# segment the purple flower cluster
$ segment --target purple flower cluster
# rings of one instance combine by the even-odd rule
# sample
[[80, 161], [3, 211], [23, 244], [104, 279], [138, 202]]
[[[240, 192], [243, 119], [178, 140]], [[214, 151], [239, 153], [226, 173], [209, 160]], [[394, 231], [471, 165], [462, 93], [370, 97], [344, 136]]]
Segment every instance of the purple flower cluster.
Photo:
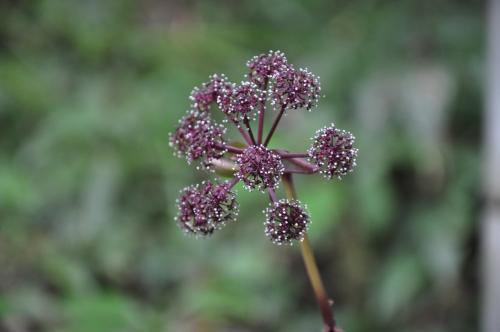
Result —
[[180, 157], [185, 157], [189, 165], [196, 160], [202, 160], [201, 167], [209, 167], [211, 159], [218, 159], [222, 157], [225, 152], [217, 148], [223, 143], [223, 136], [226, 130], [223, 126], [214, 123], [208, 113], [203, 113], [196, 111], [190, 111], [179, 121], [179, 125], [176, 129], [170, 136], [170, 145], [176, 149], [176, 154]]
[[186, 233], [204, 236], [212, 234], [216, 230], [221, 228], [226, 224], [236, 219], [238, 212], [238, 206], [235, 198], [235, 194], [231, 191], [230, 183], [216, 184], [206, 181], [199, 185], [194, 185], [184, 188], [179, 199], [177, 201], [179, 207], [179, 211], [176, 219], [179, 225]]
[[201, 88], [196, 86], [191, 93], [190, 99], [193, 103], [192, 107], [195, 109], [203, 112], [208, 111], [211, 105], [216, 102], [221, 92], [227, 89], [232, 89], [233, 85], [232, 83], [228, 82], [227, 77], [224, 75], [213, 74], [208, 82], [202, 84]]
[[270, 238], [272, 242], [279, 245], [284, 244], [292, 244], [294, 239], [295, 240], [301, 241], [303, 238], [310, 222], [309, 215], [299, 202], [295, 200], [290, 201], [286, 199], [283, 199], [271, 204], [265, 211], [266, 216], [265, 229], [265, 234]]
[[280, 155], [262, 145], [253, 145], [248, 147], [240, 154], [236, 157], [236, 167], [237, 165], [236, 177], [243, 181], [246, 188], [250, 190], [258, 189], [263, 192], [267, 189], [275, 189], [279, 183], [284, 171], [284, 167]]
[[321, 88], [319, 82], [319, 78], [314, 75], [305, 69], [294, 70], [293, 67], [275, 74], [275, 82], [272, 87], [271, 91], [271, 95], [273, 99], [273, 103], [282, 108], [296, 109], [303, 108], [310, 110], [317, 105], [320, 97]]
[[[288, 110], [301, 109], [310, 110], [317, 106], [321, 91], [319, 78], [305, 69], [294, 69], [282, 52], [272, 51], [254, 57], [247, 62], [247, 80], [239, 85], [229, 82], [225, 75], [212, 75], [208, 81], [192, 91], [190, 98], [192, 102], [191, 109], [180, 121], [178, 126], [170, 136], [170, 145], [176, 150], [175, 154], [186, 159], [189, 164], [197, 160], [203, 168], [232, 174], [232, 180], [217, 185], [206, 181], [199, 185], [189, 186], [182, 191], [178, 203], [179, 213], [176, 219], [180, 227], [187, 233], [198, 235], [208, 235], [236, 218], [238, 208], [232, 188], [240, 181], [247, 190], [256, 190], [268, 192], [272, 205], [266, 210], [265, 234], [276, 244], [290, 244], [295, 240], [302, 241], [310, 221], [309, 215], [297, 200], [277, 200], [275, 190], [283, 177], [294, 173], [301, 174], [323, 173], [327, 178], [341, 177], [352, 171], [356, 164], [357, 149], [353, 147], [354, 137], [349, 133], [331, 126], [319, 130], [313, 138], [312, 146], [305, 153], [291, 153], [283, 149], [270, 149], [268, 145], [284, 113]], [[227, 122], [235, 124], [245, 142], [234, 145], [228, 144], [224, 137], [227, 129], [212, 118], [213, 104], [217, 107]], [[263, 132], [265, 115], [274, 108], [280, 110], [265, 137]], [[255, 135], [250, 122], [258, 117], [258, 130]], [[268, 104], [273, 105], [270, 110], [266, 110]]]
[[250, 73], [246, 74], [250, 81], [254, 82], [260, 89], [265, 89], [269, 79], [276, 75], [289, 69], [288, 61], [284, 53], [279, 51], [270, 51], [266, 54], [263, 54], [255, 56], [246, 63]]
[[341, 179], [341, 177], [352, 171], [356, 165], [356, 160], [358, 149], [353, 148], [355, 138], [350, 132], [336, 128], [332, 123], [330, 126], [318, 130], [313, 138], [313, 143], [308, 152], [311, 161], [319, 167], [320, 173], [324, 174], [326, 178], [330, 179], [334, 177]]
[[223, 89], [219, 96], [218, 95], [217, 103], [221, 111], [227, 115], [233, 122], [239, 122], [255, 118], [251, 114], [264, 99], [263, 91], [258, 88], [256, 84], [249, 82], [242, 82], [240, 85], [229, 88]]

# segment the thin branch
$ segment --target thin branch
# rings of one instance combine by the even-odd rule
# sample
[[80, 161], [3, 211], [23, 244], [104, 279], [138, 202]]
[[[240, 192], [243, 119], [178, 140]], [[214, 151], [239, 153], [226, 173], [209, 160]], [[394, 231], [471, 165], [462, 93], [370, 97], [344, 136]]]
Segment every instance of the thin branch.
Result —
[[282, 106], [280, 111], [273, 124], [269, 133], [268, 134], [264, 143], [264, 146], [267, 146], [273, 135], [276, 129], [276, 128], [280, 121], [285, 111], [285, 107], [283, 106]]
[[269, 187], [268, 192], [270, 199], [273, 203], [276, 202], [277, 202], [277, 197], [275, 192], [274, 189], [270, 188]]
[[235, 176], [234, 178], [229, 181], [229, 183], [228, 190], [232, 189], [240, 180], [239, 178]]
[[288, 161], [302, 168], [303, 169], [313, 172], [313, 173], [318, 171], [319, 170], [318, 167], [302, 159], [296, 158], [290, 158], [292, 159], [288, 159]]
[[285, 168], [284, 173], [301, 174], [313, 174], [317, 172], [317, 170], [313, 170], [295, 169], [291, 169]]
[[251, 140], [254, 146], [255, 144], [256, 146], [256, 141], [254, 137], [253, 132], [250, 125], [249, 120], [245, 115], [245, 117], [243, 121], [245, 125], [246, 126]]
[[235, 122], [234, 123], [238, 130], [243, 137], [246, 142], [248, 145], [252, 145], [253, 143], [250, 137], [246, 131], [240, 126]]
[[266, 93], [267, 89], [268, 79], [266, 78], [264, 82], [263, 93], [263, 98], [259, 106], [258, 127], [258, 143], [260, 146], [261, 142], [262, 144], [265, 113], [265, 105], [267, 98]]
[[247, 132], [239, 125], [237, 121], [231, 118], [227, 115], [226, 115], [229, 121], [230, 121], [235, 125], [242, 136], [247, 144], [249, 145], [253, 145], [253, 144], [252, 140]]
[[293, 153], [278, 151], [278, 153], [281, 157], [281, 158], [285, 159], [296, 158], [306, 158], [310, 156], [306, 153]]
[[239, 154], [243, 153], [244, 150], [227, 144], [218, 143], [214, 146], [218, 149], [221, 150], [226, 150], [231, 153], [235, 154]]

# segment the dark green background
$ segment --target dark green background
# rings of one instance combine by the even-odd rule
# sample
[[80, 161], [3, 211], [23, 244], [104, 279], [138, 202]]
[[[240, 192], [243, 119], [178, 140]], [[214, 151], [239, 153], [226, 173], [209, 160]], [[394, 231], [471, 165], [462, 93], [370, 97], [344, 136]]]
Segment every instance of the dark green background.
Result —
[[215, 331], [320, 331], [321, 322], [297, 247], [276, 247], [264, 237], [262, 209], [268, 204], [266, 195], [246, 192], [238, 185], [241, 219], [205, 241], [183, 236], [173, 220], [176, 196], [181, 188], [212, 176], [189, 167], [168, 148], [168, 134], [189, 106], [188, 94], [212, 73], [225, 72], [234, 82], [243, 79], [246, 61], [253, 55], [277, 48], [287, 53], [289, 61], [320, 75], [325, 96], [316, 111], [288, 114], [271, 145], [297, 151], [306, 149], [315, 130], [332, 122], [356, 134], [359, 150], [358, 169], [342, 181], [326, 181], [322, 177], [298, 178], [297, 187], [301, 200], [309, 206], [312, 218], [310, 234], [329, 293], [335, 298], [338, 320], [346, 331], [477, 331], [477, 223], [480, 206], [479, 188], [483, 66], [484, 11], [482, 1], [272, 1], [49, 0], [43, 1], [0, 1], [0, 332], [49, 331], [63, 332], [138, 331], [208, 332]]

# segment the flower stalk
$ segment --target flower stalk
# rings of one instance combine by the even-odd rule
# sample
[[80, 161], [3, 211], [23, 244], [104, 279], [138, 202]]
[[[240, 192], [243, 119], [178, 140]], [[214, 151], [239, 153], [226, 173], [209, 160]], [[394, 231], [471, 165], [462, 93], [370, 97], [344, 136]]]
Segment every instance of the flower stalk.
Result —
[[243, 153], [244, 150], [231, 145], [218, 143], [214, 145], [217, 149], [224, 150], [228, 150], [226, 151], [235, 154], [239, 154]]
[[251, 141], [253, 145], [255, 145], [257, 144], [250, 125], [248, 117], [245, 116], [244, 120], [243, 121], [248, 131], [249, 136]]
[[[318, 305], [320, 309], [324, 324], [324, 332], [335, 332], [336, 324], [334, 317], [332, 307], [333, 301], [329, 299], [322, 280], [310, 242], [306, 233], [303, 239], [300, 243], [301, 252], [308, 276], [314, 292]], [[297, 195], [295, 189], [292, 175], [289, 173], [285, 173], [282, 178], [286, 195], [290, 199], [297, 199]]]
[[258, 123], [258, 136], [257, 140], [259, 145], [262, 144], [265, 114], [266, 92], [268, 83], [268, 79], [266, 77], [264, 80], [263, 88], [264, 94], [263, 92], [263, 97], [260, 103], [259, 102]]
[[289, 162], [294, 164], [307, 171], [310, 173], [314, 173], [318, 172], [319, 168], [316, 166], [302, 159], [296, 158], [295, 158], [288, 159]]
[[249, 133], [244, 130], [237, 122], [233, 121], [233, 122], [242, 136], [245, 141], [248, 145], [252, 145], [253, 143], [252, 137], [249, 134]]
[[284, 159], [301, 158], [307, 158], [308, 156], [308, 154], [306, 153], [295, 153], [283, 152], [279, 152], [280, 156]]
[[299, 174], [312, 174], [316, 172], [313, 170], [299, 169], [295, 169], [285, 168], [284, 171], [284, 173]]
[[281, 107], [280, 111], [278, 115], [275, 119], [269, 132], [269, 133], [266, 138], [264, 144], [264, 146], [267, 146], [269, 143], [280, 121], [286, 109], [285, 107]]

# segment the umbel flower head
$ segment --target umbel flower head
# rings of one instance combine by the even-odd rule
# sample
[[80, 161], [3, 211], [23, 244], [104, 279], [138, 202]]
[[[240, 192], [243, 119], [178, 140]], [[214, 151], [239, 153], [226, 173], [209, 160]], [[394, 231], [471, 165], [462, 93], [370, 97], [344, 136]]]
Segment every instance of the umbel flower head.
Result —
[[[265, 233], [275, 244], [289, 244], [303, 239], [311, 218], [299, 201], [278, 199], [275, 190], [283, 179], [295, 174], [311, 175], [322, 172], [327, 179], [340, 178], [352, 171], [356, 164], [357, 149], [353, 147], [355, 138], [348, 132], [331, 126], [320, 129], [313, 138], [312, 146], [304, 153], [290, 153], [286, 149], [270, 148], [269, 144], [284, 113], [288, 110], [302, 109], [310, 110], [316, 107], [320, 98], [321, 89], [319, 78], [306, 69], [297, 69], [289, 63], [283, 52], [271, 51], [254, 57], [247, 62], [247, 80], [238, 85], [230, 82], [224, 75], [212, 75], [209, 81], [194, 89], [191, 94], [192, 108], [180, 121], [177, 127], [170, 136], [170, 144], [175, 150], [175, 154], [186, 159], [188, 164], [198, 160], [203, 169], [219, 170], [232, 175], [232, 180], [219, 184], [206, 181], [201, 184], [185, 188], [177, 202], [179, 211], [176, 219], [180, 227], [187, 233], [198, 235], [209, 235], [236, 218], [238, 206], [232, 188], [241, 181], [245, 189], [267, 192], [272, 203], [265, 211]], [[243, 143], [232, 145], [224, 137], [226, 130], [225, 125], [235, 124], [243, 139]], [[264, 131], [265, 116], [274, 110], [278, 111], [265, 136]], [[213, 112], [219, 112], [225, 120], [223, 125], [216, 122], [212, 116]], [[254, 124], [253, 120], [257, 120], [257, 131]], [[269, 110], [267, 105], [273, 105]]]
[[222, 90], [217, 99], [218, 105], [221, 111], [227, 115], [234, 122], [244, 121], [253, 118], [252, 113], [263, 100], [263, 93], [253, 82], [243, 82], [237, 86], [228, 86]]
[[284, 167], [280, 155], [262, 145], [253, 145], [246, 148], [242, 153], [237, 156], [236, 163], [237, 168], [236, 177], [243, 181], [245, 186], [249, 190], [258, 189], [263, 192], [267, 189], [275, 189], [279, 182], [284, 171]]
[[272, 103], [276, 104], [279, 107], [294, 109], [305, 108], [306, 110], [310, 110], [317, 105], [320, 95], [321, 88], [317, 77], [305, 69], [296, 70], [292, 68], [287, 69], [276, 73], [274, 79], [275, 81], [272, 87], [271, 92], [273, 98]]
[[288, 62], [286, 57], [284, 53], [279, 51], [270, 51], [266, 54], [263, 54], [255, 56], [246, 63], [250, 73], [246, 74], [250, 81], [254, 82], [259, 88], [264, 89], [269, 81], [273, 76], [282, 72], [289, 68]]
[[221, 92], [229, 88], [230, 89], [232, 88], [233, 84], [228, 81], [226, 75], [221, 75], [215, 74], [210, 77], [209, 82], [203, 83], [201, 87], [195, 87], [191, 93], [190, 98], [193, 103], [192, 107], [197, 110], [203, 112], [208, 111], [211, 105], [216, 102]]
[[310, 222], [309, 215], [297, 200], [290, 201], [286, 199], [283, 199], [276, 202], [271, 203], [270, 207], [265, 210], [266, 217], [265, 226], [265, 234], [270, 238], [272, 242], [279, 245], [286, 244], [291, 244], [293, 240], [302, 240]]
[[313, 139], [313, 143], [308, 152], [311, 161], [318, 166], [320, 171], [326, 178], [330, 179], [334, 177], [340, 178], [353, 170], [356, 165], [356, 160], [358, 149], [353, 148], [355, 138], [350, 132], [336, 128], [332, 123], [330, 126], [319, 129]]
[[176, 219], [180, 227], [187, 233], [204, 236], [212, 234], [214, 230], [222, 228], [226, 224], [234, 220], [238, 213], [238, 206], [236, 202], [235, 195], [231, 190], [231, 186], [229, 183], [215, 184], [205, 180], [201, 185], [194, 185], [184, 188], [178, 201], [179, 211]]
[[219, 124], [215, 124], [208, 113], [203, 113], [196, 111], [190, 111], [179, 121], [179, 125], [175, 131], [170, 135], [170, 145], [175, 148], [177, 155], [186, 159], [189, 165], [196, 160], [202, 160], [202, 166], [206, 167], [210, 166], [209, 160], [213, 159], [220, 159], [225, 152], [217, 147], [224, 142], [222, 137], [225, 132], [225, 128]]

